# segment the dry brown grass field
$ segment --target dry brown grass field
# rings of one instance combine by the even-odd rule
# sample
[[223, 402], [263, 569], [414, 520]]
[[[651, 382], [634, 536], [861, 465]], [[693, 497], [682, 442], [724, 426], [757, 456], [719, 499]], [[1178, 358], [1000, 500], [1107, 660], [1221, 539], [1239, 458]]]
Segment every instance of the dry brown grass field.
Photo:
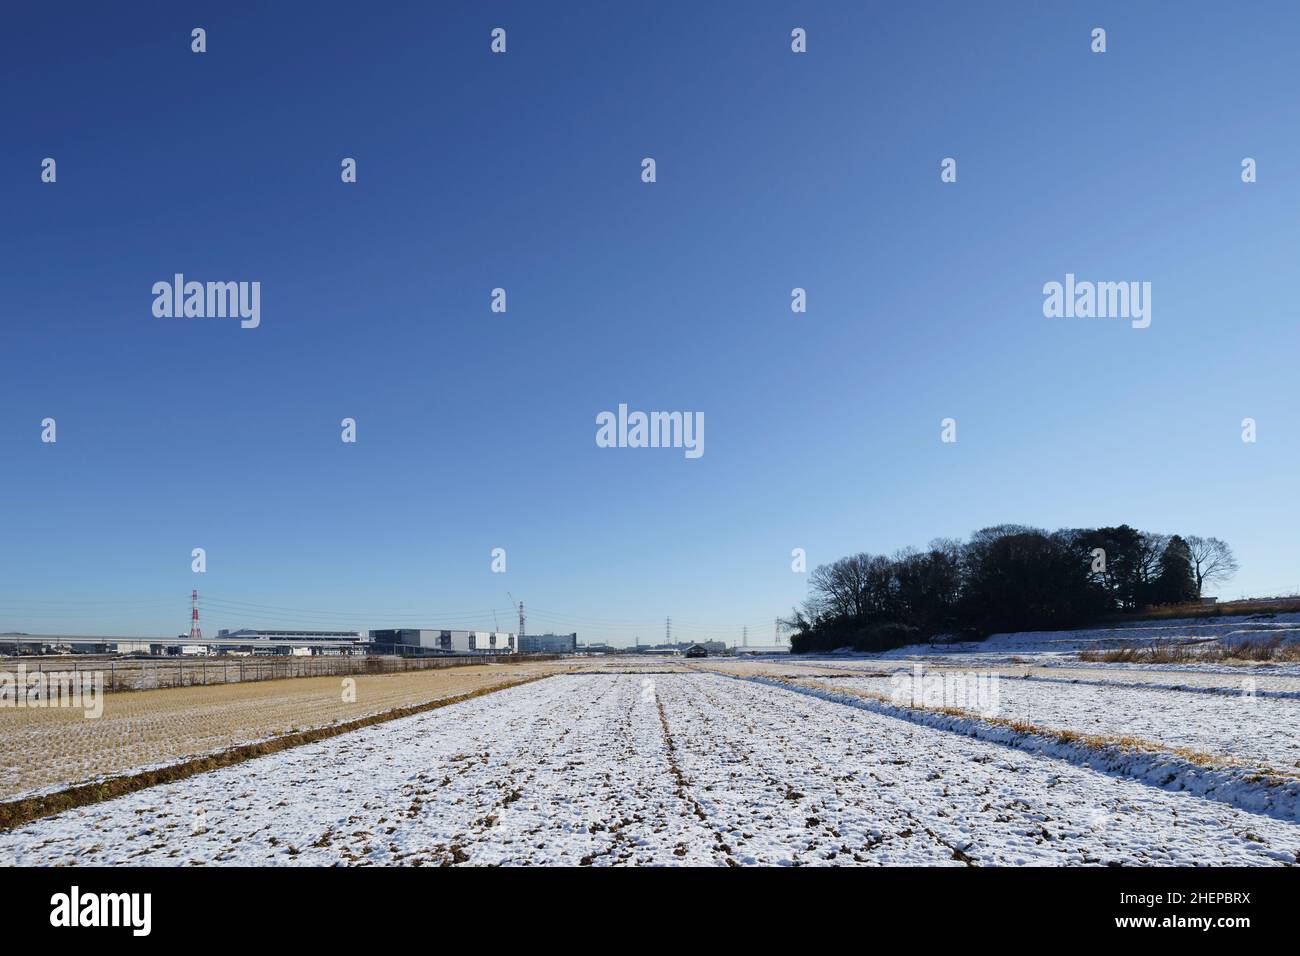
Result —
[[1226, 601], [1211, 605], [1203, 605], [1197, 602], [1149, 607], [1140, 612], [1115, 616], [1114, 623], [1133, 621], [1193, 618], [1200, 619], [1300, 612], [1300, 596]]
[[0, 801], [35, 792], [52, 790], [145, 768], [173, 763], [271, 737], [332, 725], [431, 701], [471, 693], [566, 669], [566, 665], [546, 661], [506, 665], [481, 665], [380, 675], [355, 675], [355, 702], [343, 701], [343, 676], [333, 676], [163, 689], [104, 695], [102, 717], [88, 720], [80, 708], [0, 709]]

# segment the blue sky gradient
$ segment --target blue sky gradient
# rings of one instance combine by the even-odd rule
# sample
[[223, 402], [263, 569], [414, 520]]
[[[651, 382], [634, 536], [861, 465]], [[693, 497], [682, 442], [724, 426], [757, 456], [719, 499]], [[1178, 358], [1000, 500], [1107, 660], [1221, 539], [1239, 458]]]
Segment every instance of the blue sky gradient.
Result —
[[[204, 626], [478, 626], [514, 629], [506, 590], [529, 605], [529, 631], [578, 630], [581, 640], [660, 640], [668, 614], [683, 638], [770, 640], [773, 619], [805, 596], [806, 576], [790, 571], [791, 548], [806, 548], [810, 566], [859, 550], [883, 552], [1008, 521], [1055, 527], [1119, 524], [1228, 539], [1243, 568], [1224, 596], [1300, 591], [1296, 268], [1300, 177], [1300, 9], [1293, 4], [786, 3], [155, 4], [12, 9], [2, 53], [0, 449], [0, 631], [174, 634], [187, 628], [189, 588], [204, 593]], [[154, 318], [150, 287], [180, 271], [193, 280], [260, 280], [262, 326], [245, 331], [234, 320]], [[1120, 319], [1044, 319], [1042, 286], [1070, 272], [1082, 279], [1152, 282], [1152, 327], [1139, 331]], [[596, 447], [594, 416], [618, 406], [704, 412], [706, 454]], [[489, 31], [507, 28], [508, 54], [489, 53]], [[807, 28], [809, 53], [790, 53], [792, 27]], [[489, 312], [492, 287], [508, 289], [509, 312]], [[208, 29], [208, 53], [189, 52], [193, 26]], [[342, 157], [358, 159], [358, 183], [340, 183]], [[958, 183], [940, 183], [939, 161], [957, 158]], [[1108, 29], [1108, 52], [1089, 52], [1092, 27]], [[43, 417], [58, 420], [58, 444], [39, 442]], [[958, 443], [940, 443], [939, 421], [957, 419]], [[190, 573], [191, 548], [207, 549], [207, 574]], [[794, 286], [808, 289], [808, 313], [790, 313]], [[642, 157], [657, 159], [658, 183], [640, 182]], [[341, 443], [339, 421], [357, 419], [358, 443]], [[1244, 156], [1258, 160], [1259, 182], [1241, 183]], [[39, 181], [45, 156], [58, 160], [58, 183]], [[490, 572], [494, 547], [507, 548], [508, 573]], [[1258, 443], [1240, 441], [1245, 416], [1258, 420]]]

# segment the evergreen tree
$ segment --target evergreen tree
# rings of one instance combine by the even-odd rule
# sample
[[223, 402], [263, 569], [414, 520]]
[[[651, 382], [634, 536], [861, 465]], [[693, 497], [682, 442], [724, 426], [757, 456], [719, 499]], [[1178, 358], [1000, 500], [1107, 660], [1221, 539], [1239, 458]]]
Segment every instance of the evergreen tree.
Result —
[[1191, 550], [1185, 540], [1176, 534], [1170, 538], [1160, 558], [1158, 575], [1154, 583], [1153, 590], [1156, 603], [1171, 604], [1183, 603], [1197, 599], [1198, 588], [1193, 566]]

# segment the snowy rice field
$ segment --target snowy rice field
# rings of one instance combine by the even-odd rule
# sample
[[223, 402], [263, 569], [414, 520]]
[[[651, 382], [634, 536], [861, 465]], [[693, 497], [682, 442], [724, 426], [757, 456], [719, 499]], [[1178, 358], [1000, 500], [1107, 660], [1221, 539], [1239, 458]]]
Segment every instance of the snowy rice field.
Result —
[[[1300, 860], [1300, 825], [1040, 755], [756, 682], [703, 672], [646, 674], [613, 672], [556, 676], [78, 809], [0, 833], [0, 864], [632, 864], [749, 865], [1293, 864]], [[1152, 733], [1246, 749], [1275, 763], [1295, 757], [1286, 740], [1252, 736], [1240, 719], [1214, 717], [1220, 696], [1129, 688], [1086, 702], [1096, 688], [1024, 681], [1006, 701], [1077, 723], [1083, 719], [1146, 720]]]
[[[1103, 675], [1091, 675], [1078, 683], [1057, 679], [1024, 679], [1004, 674], [997, 679], [998, 717], [1026, 721], [1042, 728], [1116, 737], [1131, 736], [1175, 748], [1185, 748], [1208, 755], [1260, 765], [1294, 774], [1300, 770], [1300, 699], [1243, 695], [1239, 686], [1224, 685], [1220, 694], [1209, 694], [1201, 690], [1176, 690], [1140, 682], [1108, 682]], [[852, 688], [889, 696], [894, 687], [891, 676], [831, 678], [827, 683], [838, 688]], [[924, 673], [939, 674], [946, 672], [932, 669]]]

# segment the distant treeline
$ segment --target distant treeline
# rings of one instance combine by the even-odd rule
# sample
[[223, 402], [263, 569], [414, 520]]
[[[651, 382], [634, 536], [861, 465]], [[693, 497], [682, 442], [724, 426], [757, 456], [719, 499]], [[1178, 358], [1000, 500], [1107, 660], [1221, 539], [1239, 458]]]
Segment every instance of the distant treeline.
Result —
[[808, 599], [784, 622], [796, 654], [848, 647], [864, 651], [884, 650], [941, 635], [977, 640], [997, 632], [1067, 628], [1095, 623], [1116, 613], [1196, 600], [1207, 587], [1230, 579], [1238, 569], [1230, 547], [1219, 539], [1142, 532], [1127, 525], [1094, 529], [1063, 529], [1053, 533], [1021, 525], [1001, 525], [977, 531], [967, 542], [938, 538], [925, 551], [909, 548], [890, 556], [861, 553], [816, 568], [810, 576]]

